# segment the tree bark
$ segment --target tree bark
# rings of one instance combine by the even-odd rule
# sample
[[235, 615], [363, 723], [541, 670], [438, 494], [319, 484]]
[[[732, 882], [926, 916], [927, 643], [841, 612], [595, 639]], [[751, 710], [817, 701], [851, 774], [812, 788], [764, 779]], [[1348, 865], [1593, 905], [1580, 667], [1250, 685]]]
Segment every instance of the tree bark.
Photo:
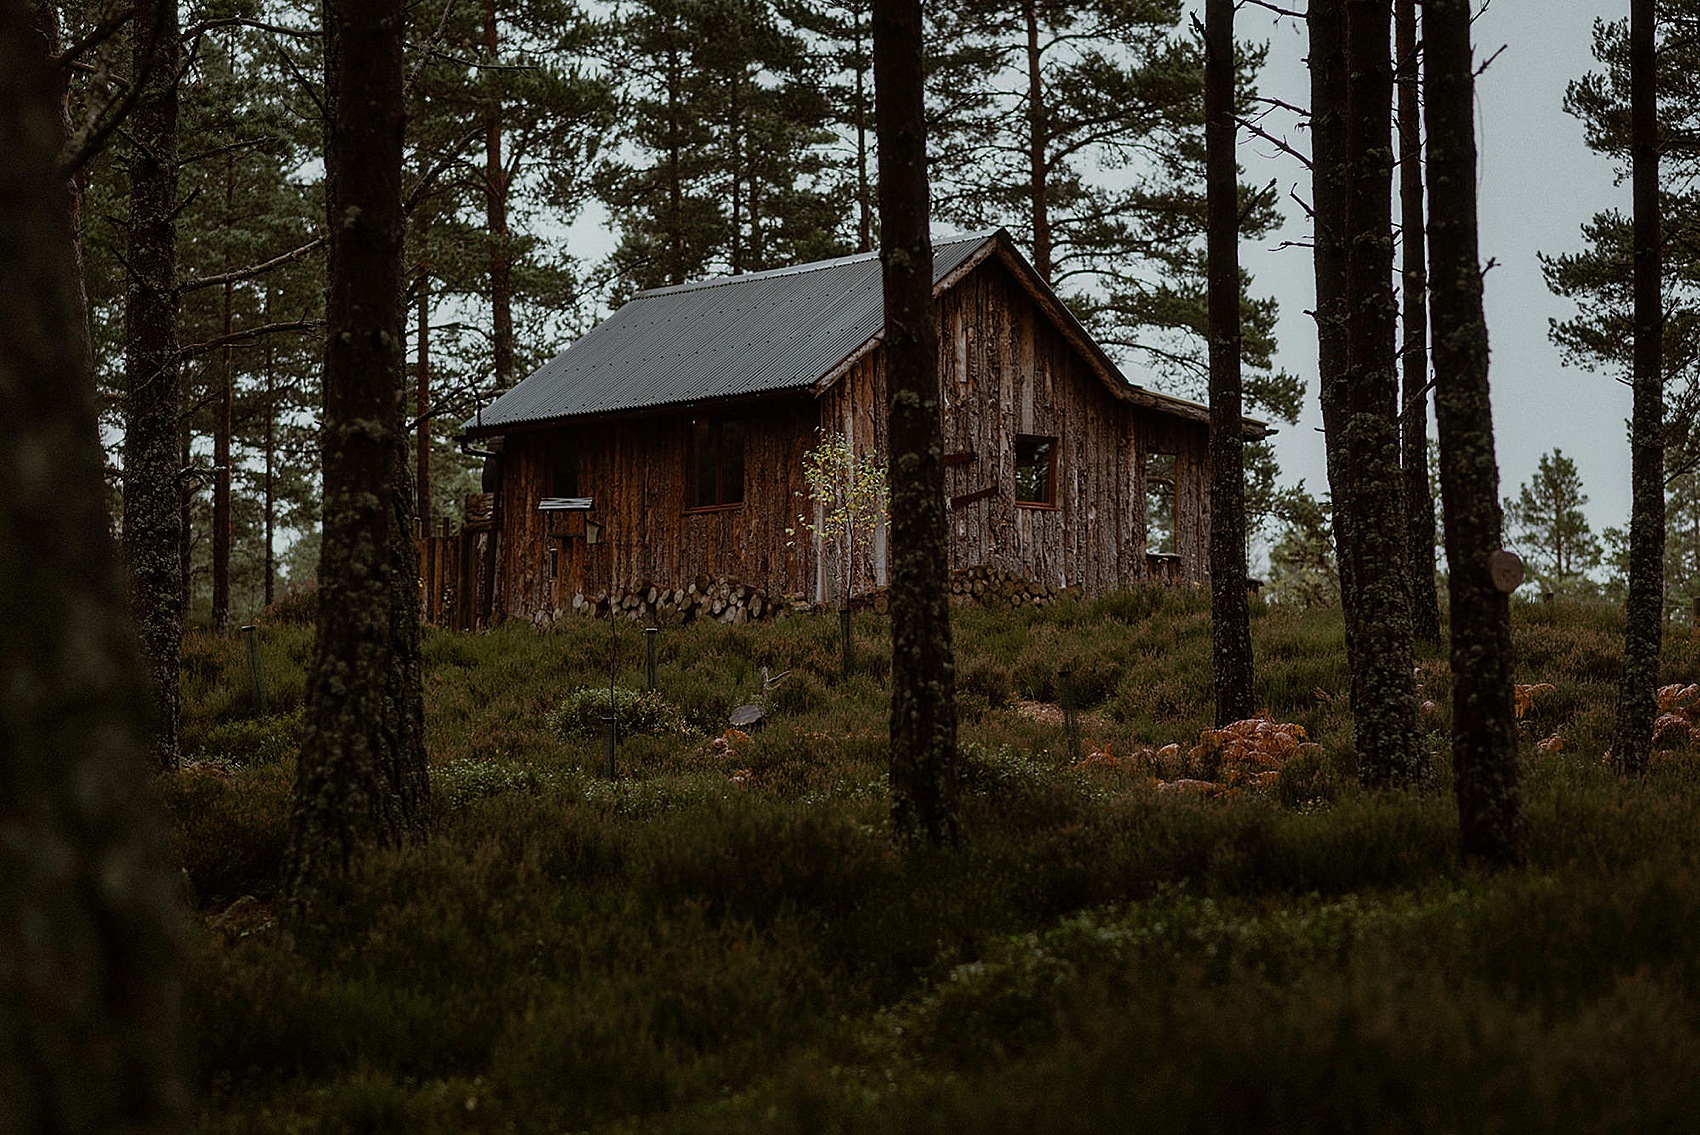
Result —
[[891, 577], [890, 592], [893, 638], [890, 774], [893, 830], [901, 842], [952, 843], [957, 831], [954, 791], [957, 758], [953, 658], [948, 603], [948, 537], [944, 507], [943, 450], [926, 169], [921, 8], [918, 0], [874, 0], [873, 27], [886, 374], [889, 386]]
[[1314, 0], [1307, 12], [1311, 106], [1313, 227], [1313, 259], [1316, 299], [1313, 317], [1317, 326], [1319, 401], [1324, 424], [1325, 459], [1332, 500], [1331, 514], [1349, 657], [1356, 658], [1353, 614], [1356, 610], [1356, 594], [1349, 573], [1351, 565], [1341, 552], [1349, 541], [1347, 512], [1339, 503], [1348, 497], [1351, 466], [1344, 447], [1345, 316], [1345, 284], [1347, 257], [1345, 238], [1346, 195], [1345, 150], [1346, 77], [1343, 0]]
[[[218, 397], [216, 404], [213, 512], [212, 594], [212, 620], [215, 632], [220, 635], [228, 633], [230, 598], [230, 563], [233, 540], [232, 493], [232, 447], [234, 392], [234, 347], [228, 344], [222, 350]], [[228, 281], [222, 287], [222, 334], [228, 338], [233, 330], [233, 283]], [[226, 158], [225, 219], [227, 227], [233, 223], [234, 157]], [[233, 266], [227, 251], [224, 261], [224, 271], [229, 272]]]
[[406, 441], [399, 414], [403, 400], [401, 273], [403, 219], [401, 183], [403, 124], [403, 0], [326, 0], [326, 194], [329, 225], [323, 436], [324, 515], [315, 648], [306, 693], [306, 728], [296, 782], [285, 881], [292, 919], [306, 921], [327, 888], [345, 876], [362, 846], [398, 844], [422, 831], [430, 802], [422, 730], [417, 586]]
[[1410, 785], [1422, 779], [1426, 764], [1418, 730], [1409, 593], [1404, 553], [1405, 531], [1397, 413], [1396, 338], [1390, 203], [1392, 78], [1389, 9], [1384, 0], [1347, 0], [1344, 6], [1347, 74], [1344, 141], [1346, 169], [1345, 375], [1337, 388], [1345, 397], [1336, 412], [1351, 470], [1345, 496], [1336, 495], [1336, 507], [1347, 512], [1347, 539], [1339, 554], [1353, 582], [1353, 608], [1347, 615], [1354, 625], [1354, 736], [1360, 782], [1369, 787]]
[[1402, 457], [1407, 526], [1406, 559], [1409, 570], [1413, 632], [1418, 642], [1437, 644], [1440, 640], [1440, 617], [1434, 563], [1436, 529], [1428, 458], [1428, 356], [1427, 287], [1419, 85], [1420, 58], [1415, 0], [1396, 0], [1395, 12], [1402, 247], [1403, 396], [1401, 406]]
[[1435, 394], [1450, 610], [1450, 661], [1453, 674], [1452, 752], [1462, 847], [1466, 858], [1501, 866], [1521, 862], [1524, 830], [1518, 785], [1517, 734], [1513, 708], [1512, 651], [1508, 594], [1496, 587], [1489, 571], [1490, 557], [1500, 549], [1502, 522], [1488, 377], [1488, 341], [1477, 239], [1476, 160], [1469, 0], [1424, 0], [1424, 84], [1428, 150], [1427, 176], [1430, 204], [1431, 303], [1434, 323]]
[[417, 301], [416, 340], [416, 411], [418, 418], [415, 443], [415, 493], [418, 533], [422, 539], [431, 535], [432, 510], [430, 460], [431, 450], [429, 321], [430, 313], [429, 274], [421, 271]]
[[1633, 225], [1633, 396], [1631, 430], [1632, 501], [1625, 647], [1612, 748], [1614, 766], [1627, 776], [1643, 774], [1650, 759], [1662, 636], [1665, 529], [1661, 277], [1658, 133], [1655, 76], [1655, 0], [1630, 0], [1631, 158]]
[[1209, 350], [1210, 458], [1210, 554], [1215, 722], [1220, 727], [1252, 716], [1254, 711], [1252, 651], [1246, 578], [1246, 524], [1240, 359], [1240, 285], [1237, 246], [1239, 231], [1235, 119], [1234, 0], [1207, 0], [1205, 7], [1205, 104]]
[[186, 1118], [187, 1102], [179, 1023], [183, 926], [163, 826], [145, 786], [151, 740], [149, 680], [128, 612], [119, 560], [111, 538], [92, 375], [84, 345], [70, 189], [57, 164], [64, 144], [61, 89], [36, 12], [26, 0], [0, 0], [0, 294], [0, 536], [0, 625], [6, 628], [6, 648], [0, 652], [0, 798], [5, 814], [0, 850], [0, 1132], [4, 1135], [88, 1135], [166, 1128]]
[[1049, 280], [1052, 269], [1052, 238], [1048, 206], [1046, 118], [1042, 77], [1037, 0], [1024, 0], [1023, 13], [1026, 31], [1026, 58], [1028, 73], [1028, 125], [1029, 191], [1033, 231], [1033, 266], [1042, 278]]
[[155, 692], [156, 764], [165, 769], [178, 764], [179, 674], [186, 574], [181, 561], [181, 397], [177, 334], [179, 303], [176, 274], [177, 145], [179, 44], [176, 0], [140, 0], [135, 9], [132, 72], [144, 85], [129, 119], [130, 206], [126, 258], [129, 275], [125, 303], [125, 408], [123, 534], [131, 581], [132, 608], [139, 626]]
[[[486, 78], [492, 91], [486, 111], [486, 212], [487, 228], [492, 242], [490, 268], [492, 316], [492, 338], [496, 389], [498, 393], [509, 389], [515, 382], [515, 342], [512, 311], [512, 270], [513, 250], [507, 215], [511, 180], [502, 158], [502, 97], [498, 79], [501, 71], [492, 71]], [[483, 31], [486, 56], [491, 63], [497, 62], [500, 48], [499, 29], [495, 0], [483, 0]]]

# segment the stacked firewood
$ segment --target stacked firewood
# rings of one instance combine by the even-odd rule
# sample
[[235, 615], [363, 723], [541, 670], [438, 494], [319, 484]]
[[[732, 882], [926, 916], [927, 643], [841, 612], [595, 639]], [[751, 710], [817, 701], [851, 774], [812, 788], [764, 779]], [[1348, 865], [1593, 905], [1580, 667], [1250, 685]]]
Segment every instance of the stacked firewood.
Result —
[[1064, 598], [1076, 598], [1081, 594], [1078, 586], [1056, 588], [1044, 583], [1023, 578], [1013, 573], [988, 565], [978, 565], [952, 570], [950, 586], [953, 598], [976, 601], [988, 606], [1028, 606], [1043, 607]]
[[712, 619], [729, 624], [741, 624], [751, 621], [778, 617], [807, 605], [793, 599], [775, 598], [752, 586], [723, 578], [700, 576], [684, 587], [670, 588], [645, 581], [630, 587], [590, 597], [577, 595], [573, 602], [573, 611], [601, 618], [613, 614], [640, 621], [671, 617], [686, 623], [701, 619]]

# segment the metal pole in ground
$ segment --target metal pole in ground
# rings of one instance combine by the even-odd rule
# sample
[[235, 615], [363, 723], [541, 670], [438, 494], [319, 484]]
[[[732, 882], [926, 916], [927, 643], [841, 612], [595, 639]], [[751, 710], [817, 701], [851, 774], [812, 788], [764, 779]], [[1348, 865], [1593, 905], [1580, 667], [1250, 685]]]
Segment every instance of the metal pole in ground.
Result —
[[1071, 762], [1079, 762], [1081, 754], [1081, 741], [1079, 719], [1071, 670], [1065, 669], [1058, 672], [1058, 697], [1063, 711], [1068, 751]]
[[853, 667], [852, 614], [847, 604], [840, 611], [842, 646], [842, 677], [848, 679], [851, 675]]
[[254, 625], [246, 625], [240, 628], [244, 640], [254, 708], [256, 716], [266, 716], [268, 711], [266, 691], [258, 639], [258, 628]]

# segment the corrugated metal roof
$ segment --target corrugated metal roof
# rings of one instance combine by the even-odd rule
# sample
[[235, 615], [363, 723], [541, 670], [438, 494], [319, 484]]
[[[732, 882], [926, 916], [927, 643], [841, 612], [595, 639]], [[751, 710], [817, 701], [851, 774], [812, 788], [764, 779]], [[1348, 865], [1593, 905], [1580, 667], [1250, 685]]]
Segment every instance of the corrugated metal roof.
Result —
[[[486, 433], [500, 427], [793, 389], [805, 389], [877, 334], [884, 325], [879, 253], [866, 253], [793, 267], [644, 291], [466, 423], [466, 430]], [[934, 242], [934, 281], [941, 281], [997, 237], [993, 232]]]
[[[466, 432], [485, 435], [505, 432], [508, 428], [571, 418], [810, 388], [869, 347], [884, 326], [881, 269], [877, 252], [643, 292], [463, 425]], [[1208, 407], [1131, 384], [1001, 230], [934, 241], [934, 290], [988, 256], [999, 255], [1061, 330], [1086, 356], [1114, 396], [1148, 408], [1208, 423]], [[1244, 418], [1246, 436], [1264, 437], [1267, 425]]]

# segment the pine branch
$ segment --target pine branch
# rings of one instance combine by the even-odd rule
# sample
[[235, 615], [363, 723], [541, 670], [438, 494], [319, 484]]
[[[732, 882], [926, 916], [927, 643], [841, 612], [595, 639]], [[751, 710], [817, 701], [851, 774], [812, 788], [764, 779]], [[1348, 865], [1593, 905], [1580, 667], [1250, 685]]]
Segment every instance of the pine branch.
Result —
[[304, 319], [295, 321], [269, 324], [246, 329], [199, 343], [184, 346], [179, 351], [179, 359], [186, 359], [228, 346], [235, 346], [253, 342], [273, 334], [316, 331], [323, 328], [325, 322], [320, 319]]
[[201, 21], [182, 31], [180, 38], [186, 42], [211, 31], [234, 27], [263, 31], [270, 34], [303, 39], [321, 39], [323, 34], [320, 29], [309, 28], [305, 29], [273, 24], [242, 17], [226, 17]]
[[75, 43], [66, 48], [55, 58], [54, 63], [61, 68], [76, 66], [84, 55], [116, 34], [122, 26], [135, 16], [136, 9], [134, 5], [99, 23]]
[[274, 269], [294, 261], [323, 246], [327, 238], [321, 235], [300, 246], [267, 261], [215, 276], [201, 278], [183, 283], [178, 290], [183, 294], [242, 281], [266, 274]]

